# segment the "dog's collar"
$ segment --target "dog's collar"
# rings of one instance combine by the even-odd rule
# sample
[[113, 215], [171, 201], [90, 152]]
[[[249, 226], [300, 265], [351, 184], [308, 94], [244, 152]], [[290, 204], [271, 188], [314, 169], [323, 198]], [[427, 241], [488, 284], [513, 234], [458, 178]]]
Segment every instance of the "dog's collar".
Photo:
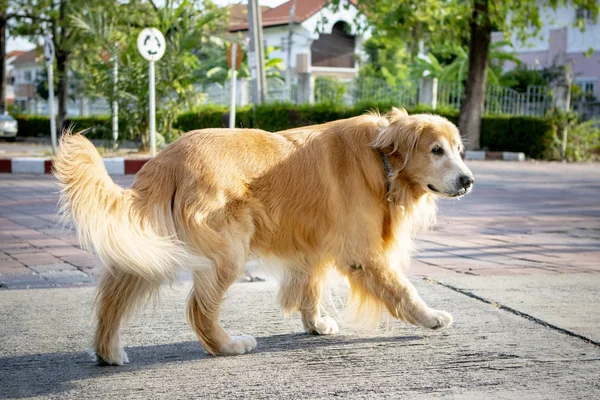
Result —
[[391, 167], [388, 156], [380, 149], [379, 151], [381, 158], [383, 162], [385, 173], [386, 196], [386, 200], [391, 203], [390, 187], [391, 185], [390, 181], [391, 171]]

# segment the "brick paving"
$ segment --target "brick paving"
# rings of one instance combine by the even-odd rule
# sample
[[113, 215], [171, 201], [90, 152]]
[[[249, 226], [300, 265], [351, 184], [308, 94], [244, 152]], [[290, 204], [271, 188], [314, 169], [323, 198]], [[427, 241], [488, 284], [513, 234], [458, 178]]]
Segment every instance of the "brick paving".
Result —
[[[468, 163], [476, 176], [476, 185], [472, 194], [459, 201], [441, 200], [438, 222], [432, 231], [419, 236], [417, 254], [409, 273], [414, 276], [442, 277], [476, 275], [481, 276], [584, 273], [600, 274], [600, 164], [521, 163], [474, 161]], [[97, 279], [102, 267], [94, 255], [81, 249], [73, 232], [62, 227], [56, 215], [58, 186], [52, 176], [0, 174], [0, 288], [29, 288], [91, 285]], [[129, 186], [133, 181], [132, 175], [114, 178], [120, 185]]]

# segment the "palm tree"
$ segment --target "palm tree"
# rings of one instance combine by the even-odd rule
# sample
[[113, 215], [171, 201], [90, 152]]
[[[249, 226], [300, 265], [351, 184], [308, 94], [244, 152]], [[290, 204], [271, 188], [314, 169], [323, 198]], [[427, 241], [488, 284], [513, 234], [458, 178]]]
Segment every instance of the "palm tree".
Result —
[[[426, 75], [443, 81], [456, 82], [463, 82], [467, 77], [469, 57], [466, 47], [456, 45], [452, 47], [439, 50], [437, 53], [441, 54], [448, 55], [454, 58], [451, 63], [444, 65], [435, 55], [430, 52], [426, 57], [419, 57], [415, 60], [415, 64], [412, 69], [412, 75], [417, 78]], [[488, 83], [495, 85], [499, 85], [499, 73], [504, 62], [509, 61], [520, 65], [521, 61], [512, 53], [504, 50], [504, 46], [511, 46], [510, 42], [506, 41], [500, 41], [491, 44], [489, 54], [488, 77]]]

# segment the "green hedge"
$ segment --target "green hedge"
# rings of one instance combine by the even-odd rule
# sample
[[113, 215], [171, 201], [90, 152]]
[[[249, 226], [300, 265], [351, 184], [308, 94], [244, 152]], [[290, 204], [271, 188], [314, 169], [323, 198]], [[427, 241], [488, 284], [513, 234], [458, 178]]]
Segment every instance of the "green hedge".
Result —
[[[318, 124], [359, 115], [371, 110], [378, 110], [383, 113], [389, 111], [394, 104], [385, 102], [383, 103], [361, 103], [351, 107], [328, 104], [298, 105], [283, 103], [273, 103], [257, 106], [254, 110], [249, 106], [238, 108], [236, 112], [236, 126], [247, 128], [257, 127], [272, 132], [302, 126]], [[485, 115], [482, 120], [480, 147], [495, 151], [511, 151], [524, 152], [529, 158], [554, 158], [556, 138], [552, 124], [549, 118], [496, 115]], [[182, 113], [174, 124], [174, 128], [187, 132], [191, 130], [228, 126], [229, 113], [227, 106], [207, 105], [193, 111]], [[82, 117], [68, 119], [67, 124], [73, 123], [75, 130], [94, 128], [86, 136], [100, 140], [110, 138], [111, 133], [109, 116], [97, 116], [95, 117]], [[49, 136], [50, 132], [48, 118], [36, 116], [17, 116], [20, 136]], [[435, 110], [435, 113], [443, 116], [458, 125], [458, 111], [442, 108]], [[433, 112], [430, 108], [419, 106], [408, 110], [409, 114], [428, 112]]]
[[[79, 131], [85, 129], [92, 128], [86, 135], [90, 139], [106, 139], [111, 137], [111, 120], [110, 116], [94, 116], [92, 117], [74, 117], [68, 118], [65, 122], [65, 126], [72, 126], [74, 131]], [[18, 115], [13, 117], [18, 121], [18, 136], [23, 137], [50, 137], [50, 126], [49, 117], [33, 115]]]

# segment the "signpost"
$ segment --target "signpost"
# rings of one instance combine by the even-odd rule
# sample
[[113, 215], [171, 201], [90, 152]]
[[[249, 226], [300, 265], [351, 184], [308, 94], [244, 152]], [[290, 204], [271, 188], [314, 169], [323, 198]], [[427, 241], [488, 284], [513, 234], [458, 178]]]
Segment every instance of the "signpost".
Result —
[[156, 154], [155, 123], [155, 85], [154, 62], [160, 60], [164, 54], [166, 45], [163, 34], [157, 28], [145, 28], [139, 33], [137, 41], [137, 46], [140, 53], [145, 59], [149, 61], [149, 111], [150, 147], [151, 155], [153, 158]]
[[242, 49], [237, 43], [233, 42], [228, 48], [227, 54], [227, 58], [228, 66], [232, 69], [231, 84], [231, 99], [230, 103], [229, 124], [229, 128], [235, 128], [236, 106], [236, 102], [237, 96], [236, 89], [237, 75], [237, 71], [240, 67], [243, 55]]
[[53, 155], [55, 154], [57, 149], [57, 140], [56, 125], [54, 103], [54, 90], [53, 67], [53, 63], [55, 56], [55, 50], [52, 38], [46, 35], [44, 45], [44, 55], [47, 68], [48, 82], [49, 93], [48, 100], [48, 105], [50, 120], [50, 125], [52, 148]]

